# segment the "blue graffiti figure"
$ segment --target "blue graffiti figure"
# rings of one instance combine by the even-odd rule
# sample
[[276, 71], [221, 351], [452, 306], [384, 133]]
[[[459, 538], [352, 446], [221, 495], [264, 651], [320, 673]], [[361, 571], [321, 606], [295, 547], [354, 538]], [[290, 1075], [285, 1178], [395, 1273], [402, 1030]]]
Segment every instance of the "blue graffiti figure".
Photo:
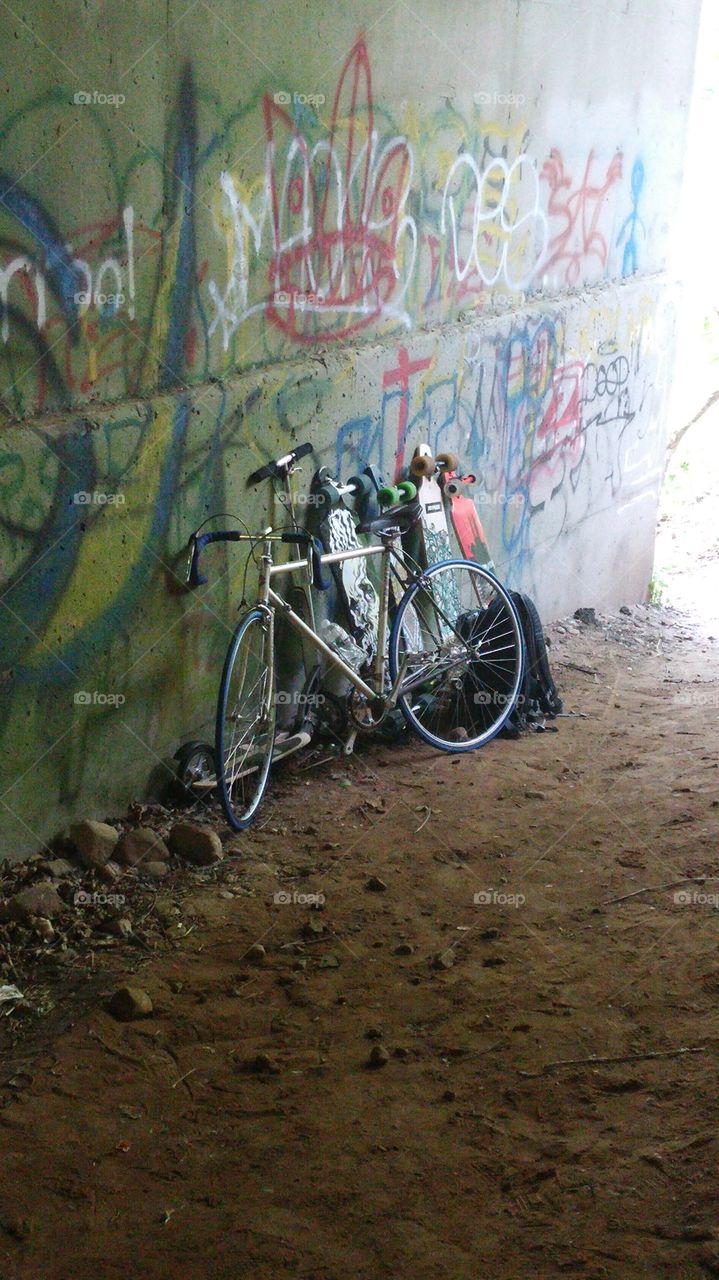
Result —
[[631, 177], [632, 211], [625, 220], [619, 232], [616, 242], [618, 246], [625, 240], [622, 268], [622, 275], [626, 276], [637, 273], [638, 267], [638, 254], [637, 233], [640, 229], [646, 238], [646, 228], [644, 222], [639, 216], [639, 203], [645, 183], [645, 168], [641, 158], [637, 158], [633, 166]]

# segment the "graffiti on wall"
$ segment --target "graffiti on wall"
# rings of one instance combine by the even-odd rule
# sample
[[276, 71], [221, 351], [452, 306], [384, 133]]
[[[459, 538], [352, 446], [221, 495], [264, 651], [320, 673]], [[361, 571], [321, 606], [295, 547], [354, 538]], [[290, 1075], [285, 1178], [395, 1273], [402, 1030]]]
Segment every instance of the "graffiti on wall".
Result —
[[[368, 46], [359, 37], [342, 67], [325, 117], [316, 105], [289, 103], [269, 90], [217, 117], [213, 129], [198, 126], [197, 91], [190, 66], [181, 74], [164, 141], [142, 147], [123, 169], [117, 159], [111, 128], [99, 107], [68, 107], [67, 98], [55, 90], [0, 124], [0, 412], [8, 419], [97, 397], [116, 399], [173, 384], [180, 373], [188, 383], [277, 358], [290, 349], [352, 340], [362, 333], [393, 334], [456, 318], [468, 308], [522, 303], [524, 295], [592, 282], [611, 270], [611, 248], [616, 248], [625, 275], [637, 270], [647, 227], [640, 214], [647, 180], [642, 160], [636, 159], [627, 185], [620, 149], [601, 158], [594, 147], [570, 164], [558, 147], [536, 155], [527, 123], [501, 124], [477, 106], [466, 116], [447, 106], [421, 116], [411, 103], [393, 110], [375, 100]], [[33, 126], [61, 119], [75, 109], [74, 138], [113, 175], [117, 205], [109, 207], [103, 190], [95, 220], [74, 224], [55, 194], [33, 189], [33, 175], [14, 174], [11, 163], [15, 141]], [[254, 135], [252, 170], [244, 158]], [[158, 358], [157, 344], [164, 339], [169, 348]], [[83, 203], [94, 202], [90, 182]]]
[[402, 344], [384, 372], [381, 396], [375, 412], [347, 419], [337, 432], [335, 466], [341, 473], [372, 457], [400, 477], [407, 447], [427, 440], [435, 454], [450, 448], [460, 454], [462, 468], [480, 477], [476, 500], [486, 508], [483, 518], [491, 532], [494, 558], [511, 584], [538, 584], [552, 554], [569, 530], [591, 512], [606, 509], [621, 495], [627, 499], [659, 476], [661, 443], [652, 427], [663, 396], [666, 367], [651, 322], [649, 305], [628, 321], [615, 313], [597, 314], [592, 341], [567, 335], [565, 323], [556, 313], [502, 327], [493, 334], [463, 336], [464, 353], [456, 368], [448, 371], [437, 354], [411, 359]]
[[[340, 473], [368, 460], [397, 475], [417, 441], [455, 450], [479, 477], [495, 557], [511, 582], [527, 584], [577, 520], [643, 482], [655, 464], [649, 426], [660, 392], [658, 348], [647, 313], [632, 322], [601, 314], [591, 333], [568, 332], [556, 302], [521, 310], [534, 293], [638, 271], [647, 237], [647, 175], [637, 158], [628, 178], [621, 152], [535, 153], [527, 123], [503, 123], [445, 105], [431, 116], [375, 102], [368, 49], [359, 38], [342, 68], [325, 119], [308, 103], [290, 108], [269, 91], [209, 120], [188, 65], [180, 76], [164, 139], [120, 167], [101, 112], [88, 105], [80, 126], [89, 159], [113, 174], [113, 199], [77, 222], [11, 164], [16, 132], [67, 112], [66, 95], [48, 94], [0, 125], [0, 611], [4, 637], [0, 692], [8, 708], [0, 733], [14, 734], [26, 706], [36, 707], [40, 724], [48, 717], [46, 691], [76, 688], [80, 672], [91, 670], [149, 680], [163, 668], [161, 641], [198, 656], [191, 679], [208, 652], [177, 591], [177, 549], [211, 509], [232, 510], [237, 491], [228, 460], [274, 454], [286, 440], [317, 437], [317, 422], [330, 423]], [[428, 333], [434, 326], [492, 305], [510, 314], [474, 330], [468, 323], [441, 343]], [[241, 391], [224, 386], [221, 376], [259, 363], [264, 373]], [[82, 742], [66, 763], [65, 793], [78, 787]], [[360, 362], [368, 380], [348, 417], [342, 396], [357, 383]], [[317, 347], [313, 361], [283, 368], [282, 357]], [[219, 616], [229, 609], [229, 587], [223, 579], [215, 604]], [[45, 411], [46, 422], [17, 425], [28, 413]], [[258, 143], [241, 166], [248, 137]], [[383, 344], [350, 344], [380, 334]], [[94, 397], [110, 405], [92, 416]]]

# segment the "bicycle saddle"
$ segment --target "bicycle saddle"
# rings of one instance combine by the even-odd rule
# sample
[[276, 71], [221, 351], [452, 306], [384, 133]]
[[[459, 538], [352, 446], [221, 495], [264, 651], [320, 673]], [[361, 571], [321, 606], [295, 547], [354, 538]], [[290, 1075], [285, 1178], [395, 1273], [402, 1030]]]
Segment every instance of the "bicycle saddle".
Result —
[[381, 534], [397, 528], [403, 535], [419, 521], [421, 513], [421, 507], [419, 499], [415, 498], [410, 501], [389, 508], [378, 517], [360, 524], [357, 531], [364, 534]]

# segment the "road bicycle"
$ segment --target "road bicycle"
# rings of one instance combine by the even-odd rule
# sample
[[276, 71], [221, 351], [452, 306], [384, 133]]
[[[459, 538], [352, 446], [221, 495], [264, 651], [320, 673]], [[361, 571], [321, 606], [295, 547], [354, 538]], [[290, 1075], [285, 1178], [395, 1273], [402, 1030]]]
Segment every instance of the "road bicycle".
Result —
[[[229, 645], [220, 681], [216, 718], [214, 778], [204, 777], [202, 787], [216, 786], [230, 827], [239, 831], [251, 824], [264, 795], [272, 763], [305, 745], [311, 738], [311, 726], [289, 733], [277, 729], [278, 708], [288, 696], [278, 688], [276, 637], [280, 618], [301, 637], [308, 672], [307, 687], [317, 689], [323, 667], [338, 670], [350, 688], [347, 703], [351, 726], [344, 749], [351, 752], [358, 732], [376, 732], [397, 707], [420, 740], [452, 754], [479, 749], [498, 734], [514, 708], [522, 680], [524, 656], [521, 626], [512, 599], [492, 573], [472, 561], [452, 558], [421, 569], [403, 556], [401, 539], [421, 518], [417, 499], [392, 507], [357, 527], [370, 541], [359, 548], [327, 553], [311, 532], [299, 527], [290, 478], [299, 460], [313, 450], [308, 443], [257, 470], [249, 481], [278, 480], [284, 482], [289, 529], [195, 531], [191, 537], [188, 582], [194, 587], [208, 580], [200, 573], [200, 557], [206, 545], [222, 541], [247, 543], [258, 570], [256, 598], [238, 622]], [[315, 617], [314, 594], [331, 586], [324, 569], [358, 558], [376, 562], [379, 602], [376, 643], [371, 660], [364, 667], [343, 658], [341, 648], [321, 636]], [[279, 591], [282, 580], [300, 588], [301, 613]], [[275, 563], [274, 552], [280, 543], [294, 548], [294, 557]], [[400, 597], [396, 590], [397, 579], [403, 584]]]

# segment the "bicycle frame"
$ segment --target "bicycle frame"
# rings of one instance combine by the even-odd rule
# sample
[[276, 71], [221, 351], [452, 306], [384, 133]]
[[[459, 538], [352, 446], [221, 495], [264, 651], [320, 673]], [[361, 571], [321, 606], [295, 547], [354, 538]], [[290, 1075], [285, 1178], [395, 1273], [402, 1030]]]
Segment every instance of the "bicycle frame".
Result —
[[[406, 665], [402, 664], [389, 694], [385, 694], [386, 654], [388, 643], [391, 561], [402, 558], [394, 544], [396, 534], [385, 535], [382, 542], [366, 547], [353, 548], [342, 552], [327, 552], [321, 556], [308, 547], [306, 556], [275, 564], [273, 557], [273, 544], [284, 540], [282, 534], [276, 534], [271, 527], [258, 534], [235, 534], [233, 540], [242, 543], [263, 544], [256, 606], [266, 613], [274, 632], [274, 615], [277, 610], [300, 635], [332, 664], [340, 669], [351, 685], [384, 713], [396, 704]], [[377, 624], [377, 646], [370, 685], [316, 633], [311, 612], [311, 623], [307, 623], [272, 586], [275, 579], [301, 572], [310, 586], [315, 582], [312, 563], [319, 563], [320, 567], [373, 556], [381, 556], [380, 609]]]
[[382, 699], [383, 709], [391, 709], [395, 704], [404, 673], [404, 664], [389, 694], [385, 696], [386, 655], [388, 630], [391, 559], [398, 554], [390, 538], [381, 544], [320, 555], [319, 564], [330, 566], [354, 559], [364, 559], [377, 556], [382, 556], [377, 646], [372, 673], [374, 687], [368, 683], [348, 664], [293, 610], [291, 606], [272, 586], [273, 581], [301, 570], [312, 573], [310, 557], [274, 565], [271, 548], [274, 537], [267, 536], [261, 561], [258, 605], [270, 611], [270, 607], [280, 611], [290, 625], [331, 663], [338, 668], [349, 682], [365, 697], [371, 700]]

